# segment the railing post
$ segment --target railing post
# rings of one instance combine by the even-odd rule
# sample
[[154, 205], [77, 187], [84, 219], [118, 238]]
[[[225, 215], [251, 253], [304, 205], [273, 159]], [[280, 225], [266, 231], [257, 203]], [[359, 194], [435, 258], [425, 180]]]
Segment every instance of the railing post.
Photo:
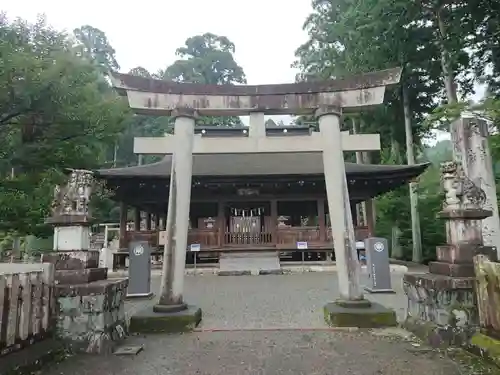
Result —
[[325, 199], [320, 197], [317, 201], [318, 222], [319, 230], [320, 241], [324, 241], [323, 242], [327, 241], [326, 231], [325, 214]]
[[270, 203], [271, 215], [271, 241], [272, 245], [276, 247], [277, 243], [278, 243], [277, 234], [278, 211], [278, 203], [276, 199], [272, 199]]
[[224, 203], [223, 201], [219, 201], [217, 202], [218, 208], [217, 220], [218, 224], [218, 235], [219, 233], [218, 240], [218, 246], [221, 247], [224, 245], [225, 241], [225, 226], [226, 228], [225, 221]]

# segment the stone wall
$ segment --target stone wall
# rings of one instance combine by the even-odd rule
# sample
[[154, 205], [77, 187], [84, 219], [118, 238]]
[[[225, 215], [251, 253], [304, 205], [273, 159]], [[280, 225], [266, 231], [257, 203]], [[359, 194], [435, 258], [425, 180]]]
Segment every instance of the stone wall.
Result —
[[57, 329], [58, 335], [69, 343], [73, 350], [91, 353], [102, 353], [112, 351], [112, 344], [126, 336], [126, 322], [123, 302], [125, 298], [128, 280], [121, 280], [111, 283], [106, 279], [88, 284], [58, 286], [58, 306]]

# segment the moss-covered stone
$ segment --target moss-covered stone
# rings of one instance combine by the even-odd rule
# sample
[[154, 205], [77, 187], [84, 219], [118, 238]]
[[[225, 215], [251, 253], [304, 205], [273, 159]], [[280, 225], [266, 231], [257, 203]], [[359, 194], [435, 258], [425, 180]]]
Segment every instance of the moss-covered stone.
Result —
[[441, 326], [429, 321], [425, 321], [411, 317], [407, 317], [403, 324], [403, 327], [412, 333], [424, 342], [436, 348], [446, 348], [451, 346], [466, 347], [469, 343], [473, 330], [466, 327], [458, 327], [450, 325]]
[[218, 271], [217, 275], [220, 276], [248, 276], [252, 275], [252, 272], [249, 270], [245, 271]]
[[335, 302], [327, 304], [324, 308], [324, 315], [325, 321], [329, 326], [338, 327], [378, 328], [397, 326], [396, 312], [377, 303], [372, 303], [368, 306], [364, 307], [347, 307]]
[[494, 363], [500, 367], [500, 341], [496, 339], [478, 332], [472, 336], [471, 341], [471, 346], [476, 350], [472, 350], [472, 351], [486, 358]]
[[129, 331], [132, 333], [178, 333], [191, 332], [198, 326], [202, 319], [202, 311], [200, 308], [193, 306], [189, 306], [188, 309], [179, 312], [169, 313], [158, 313], [153, 311], [152, 307], [142, 311], [132, 316], [130, 320]]

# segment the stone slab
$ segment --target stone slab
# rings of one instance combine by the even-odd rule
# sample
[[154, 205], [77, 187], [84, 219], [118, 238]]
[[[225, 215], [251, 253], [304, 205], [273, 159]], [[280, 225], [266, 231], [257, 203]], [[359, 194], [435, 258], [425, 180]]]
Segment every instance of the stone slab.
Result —
[[76, 270], [92, 268], [97, 268], [99, 265], [99, 251], [95, 250], [77, 250], [73, 251], [61, 251], [42, 254], [42, 262], [50, 263], [54, 264], [56, 270]]
[[180, 333], [193, 331], [200, 323], [202, 319], [202, 310], [198, 307], [190, 305], [187, 309], [179, 312], [167, 313], [158, 313], [153, 311], [153, 305], [143, 310], [138, 312], [130, 317], [130, 322], [129, 329], [131, 333]]
[[353, 307], [343, 306], [335, 301], [324, 306], [324, 317], [327, 324], [332, 327], [347, 327], [370, 328], [380, 328], [397, 326], [397, 320], [395, 311], [387, 308], [378, 303], [372, 302], [369, 307]]
[[217, 273], [218, 276], [248, 276], [252, 275], [252, 272], [249, 270], [236, 270], [232, 271], [226, 270], [219, 270]]
[[90, 268], [88, 269], [80, 269], [60, 270], [55, 272], [55, 281], [60, 284], [84, 284], [107, 279], [108, 268]]
[[259, 252], [252, 252], [230, 253], [221, 255], [219, 266], [220, 272], [238, 272], [247, 271], [257, 274], [261, 271], [272, 271], [281, 269], [278, 252], [274, 251], [263, 251]]
[[463, 289], [468, 290], [474, 288], [475, 278], [471, 277], [460, 278], [434, 274], [429, 273], [415, 274], [409, 273], [403, 275], [403, 282], [408, 283], [412, 285], [417, 285], [427, 289], [442, 290], [458, 290]]
[[88, 296], [99, 295], [108, 293], [112, 291], [121, 291], [126, 294], [126, 289], [128, 285], [128, 279], [106, 279], [83, 284], [60, 284], [56, 285], [56, 297], [65, 297]]
[[372, 294], [395, 294], [396, 292], [395, 290], [391, 289], [375, 289], [368, 287], [363, 288], [368, 292]]
[[125, 346], [117, 348], [114, 353], [116, 355], [121, 355], [125, 356], [132, 355], [136, 355], [144, 349], [145, 348], [141, 345], [133, 345], [129, 346]]
[[127, 293], [126, 298], [128, 300], [135, 299], [133, 300], [142, 299], [151, 299], [154, 297], [154, 293], [152, 292], [148, 292], [150, 293], [139, 293], [131, 294]]
[[475, 255], [482, 254], [487, 255], [491, 260], [495, 260], [497, 258], [496, 253], [496, 249], [491, 246], [485, 246], [478, 244], [463, 243], [465, 244], [449, 245], [442, 245], [436, 247], [436, 253], [437, 261], [440, 261], [446, 263], [465, 264], [469, 264], [473, 263], [473, 258]]
[[434, 274], [452, 277], [474, 277], [474, 266], [472, 263], [466, 264], [460, 264], [448, 263], [436, 261], [437, 262], [429, 262], [429, 271]]

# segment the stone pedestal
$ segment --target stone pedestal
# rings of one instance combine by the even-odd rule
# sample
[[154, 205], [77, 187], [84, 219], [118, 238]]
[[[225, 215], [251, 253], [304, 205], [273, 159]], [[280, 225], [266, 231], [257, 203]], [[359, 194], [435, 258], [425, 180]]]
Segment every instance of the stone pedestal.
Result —
[[491, 257], [496, 257], [496, 249], [482, 245], [481, 220], [491, 215], [491, 211], [483, 210], [482, 205], [484, 193], [463, 174], [456, 162], [443, 163], [441, 168], [443, 185], [446, 195], [443, 210], [437, 215], [445, 221], [447, 244], [436, 248], [437, 261], [429, 263], [429, 273], [404, 275], [403, 284], [408, 300], [408, 307], [405, 326], [433, 346], [443, 346], [468, 344], [479, 325], [477, 309], [474, 294], [475, 279], [473, 257], [478, 254], [487, 254]]
[[128, 279], [107, 280], [107, 268], [99, 267], [99, 251], [90, 250], [90, 222], [87, 205], [90, 189], [90, 178], [87, 171], [73, 171], [67, 186], [63, 189], [56, 188], [56, 205], [54, 215], [46, 221], [54, 226], [54, 252], [43, 255], [42, 261], [55, 264], [55, 292], [58, 304], [56, 335], [65, 342], [73, 352], [104, 353], [112, 351], [116, 343], [125, 337], [127, 333], [124, 305]]

